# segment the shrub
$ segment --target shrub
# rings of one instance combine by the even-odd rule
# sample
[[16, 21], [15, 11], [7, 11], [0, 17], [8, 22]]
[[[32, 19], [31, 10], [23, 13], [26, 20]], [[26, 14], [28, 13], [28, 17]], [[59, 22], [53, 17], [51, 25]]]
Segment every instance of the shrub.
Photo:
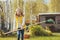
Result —
[[33, 36], [47, 36], [52, 35], [52, 32], [49, 30], [44, 29], [41, 25], [34, 25], [30, 27], [30, 31]]

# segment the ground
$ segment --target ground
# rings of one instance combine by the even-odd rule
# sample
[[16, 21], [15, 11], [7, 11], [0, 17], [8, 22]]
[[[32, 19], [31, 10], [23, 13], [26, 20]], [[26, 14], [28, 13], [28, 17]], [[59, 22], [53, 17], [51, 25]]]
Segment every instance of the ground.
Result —
[[[51, 37], [36, 37], [28, 39], [24, 39], [27, 40], [60, 40], [60, 37], [53, 37], [49, 36]], [[16, 37], [11, 38], [13, 37], [10, 37], [6, 38], [0, 38], [0, 40], [17, 40]]]
[[[60, 40], [60, 33], [58, 34], [55, 35], [57, 36], [44, 36], [36, 37], [32, 37], [28, 39], [24, 39], [27, 40]], [[8, 38], [4, 37], [5, 38], [0, 37], [0, 40], [17, 40], [17, 37], [6, 37]]]

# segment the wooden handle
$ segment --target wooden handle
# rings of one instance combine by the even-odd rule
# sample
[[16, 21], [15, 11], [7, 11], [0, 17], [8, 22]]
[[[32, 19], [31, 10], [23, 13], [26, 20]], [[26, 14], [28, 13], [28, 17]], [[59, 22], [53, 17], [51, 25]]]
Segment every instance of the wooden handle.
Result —
[[3, 34], [7, 34], [12, 32], [15, 32], [19, 30], [22, 30], [20, 29], [16, 29], [18, 30], [10, 31]]

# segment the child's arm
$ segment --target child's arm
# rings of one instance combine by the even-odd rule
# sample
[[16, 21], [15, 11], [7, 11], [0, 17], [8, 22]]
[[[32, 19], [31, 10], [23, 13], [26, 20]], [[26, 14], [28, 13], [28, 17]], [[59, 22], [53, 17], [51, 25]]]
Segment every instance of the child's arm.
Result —
[[23, 17], [22, 24], [23, 29], [24, 29], [25, 21], [25, 17]]
[[22, 22], [23, 20], [22, 25], [23, 27], [25, 24], [25, 18], [24, 16]]

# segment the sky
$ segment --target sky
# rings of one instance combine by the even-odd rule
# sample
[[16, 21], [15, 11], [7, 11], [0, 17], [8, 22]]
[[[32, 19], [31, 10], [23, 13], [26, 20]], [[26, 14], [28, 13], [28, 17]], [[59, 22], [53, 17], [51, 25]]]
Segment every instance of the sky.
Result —
[[49, 0], [44, 0], [44, 3], [47, 4], [51, 1]]

